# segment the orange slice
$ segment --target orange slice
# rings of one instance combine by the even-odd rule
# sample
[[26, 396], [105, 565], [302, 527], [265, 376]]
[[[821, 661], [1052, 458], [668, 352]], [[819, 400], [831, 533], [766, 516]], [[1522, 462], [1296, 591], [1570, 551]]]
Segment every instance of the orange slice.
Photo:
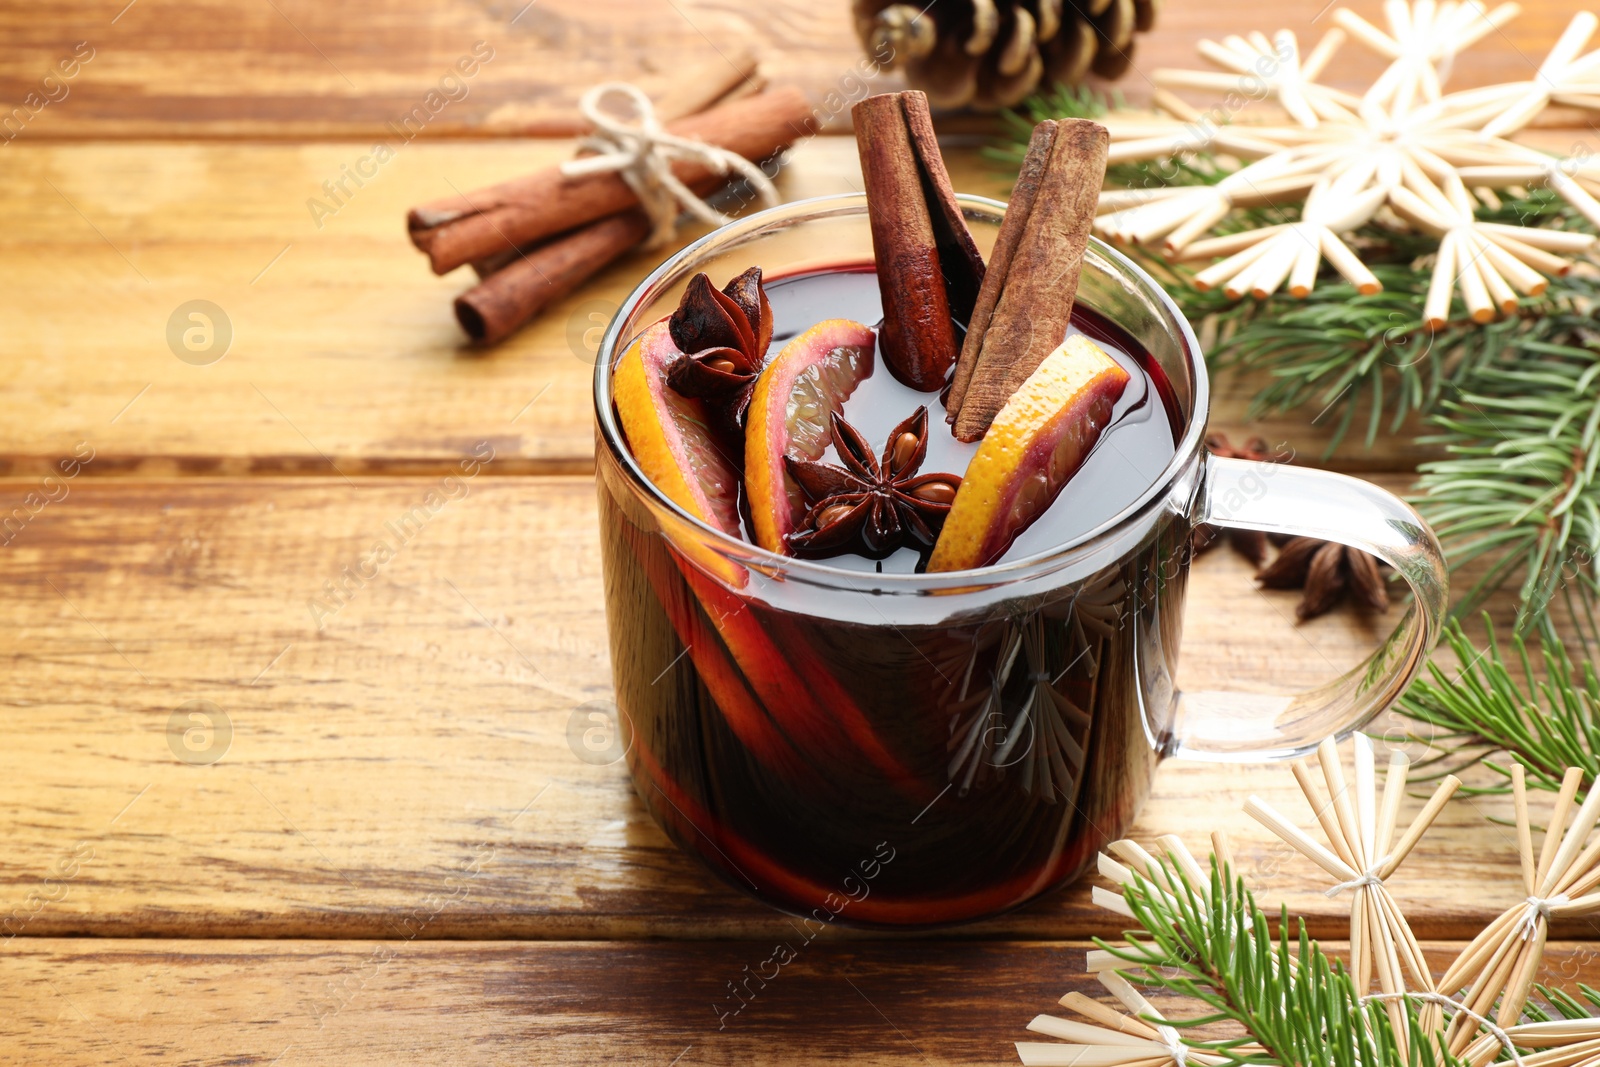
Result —
[[785, 552], [784, 538], [805, 513], [803, 494], [784, 472], [784, 454], [816, 460], [822, 456], [830, 440], [830, 415], [841, 408], [861, 381], [872, 373], [874, 336], [869, 327], [844, 318], [823, 321], [790, 341], [763, 371], [755, 386], [748, 415], [745, 444], [746, 488], [755, 542], [773, 552]]
[[740, 536], [737, 468], [717, 447], [702, 400], [681, 396], [667, 385], [665, 369], [681, 353], [671, 339], [666, 319], [649, 326], [627, 349], [614, 370], [613, 395], [617, 414], [632, 454], [647, 477], [669, 498], [697, 518], [733, 536]]
[[1128, 372], [1089, 339], [1077, 334], [1051, 353], [1007, 402], [989, 428], [968, 467], [927, 566], [929, 572], [971, 569], [996, 562], [1033, 521], [1045, 512], [1096, 444], [1129, 380]]

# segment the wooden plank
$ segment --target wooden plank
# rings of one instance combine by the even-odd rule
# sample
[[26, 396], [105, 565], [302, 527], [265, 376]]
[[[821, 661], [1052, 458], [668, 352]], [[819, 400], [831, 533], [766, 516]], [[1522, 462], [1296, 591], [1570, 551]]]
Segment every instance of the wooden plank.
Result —
[[[0, 1020], [0, 1042], [23, 1062], [69, 1065], [117, 1062], [377, 1065], [398, 1062], [777, 1064], [824, 1063], [1015, 1065], [1014, 1041], [1049, 1040], [1025, 1029], [1035, 1014], [1068, 1015], [1056, 1002], [1070, 990], [1110, 1003], [1102, 987], [1082, 972], [1083, 943], [904, 942], [863, 944], [803, 940], [793, 933], [781, 934], [794, 957], [779, 969], [773, 942], [629, 943], [150, 941], [19, 939], [10, 944], [0, 986], [9, 1009]], [[1594, 982], [1600, 971], [1592, 945], [1550, 943], [1544, 972], [1563, 989]], [[1431, 942], [1422, 947], [1436, 970], [1458, 953], [1459, 944]], [[1150, 989], [1157, 1008], [1193, 1016], [1193, 1004]], [[727, 983], [746, 983], [740, 1014]], [[1344, 945], [1325, 942], [1324, 950], [1343, 955]]]
[[[720, 885], [670, 844], [645, 815], [621, 768], [578, 760], [566, 733], [578, 707], [611, 691], [592, 485], [586, 480], [478, 476], [456, 484], [420, 479], [103, 480], [76, 479], [4, 549], [0, 691], [7, 743], [0, 748], [1, 929], [30, 936], [388, 937], [404, 921], [428, 937], [770, 937], [789, 928], [786, 919]], [[1190, 588], [1181, 687], [1256, 690], [1315, 685], [1358, 662], [1385, 627], [1344, 611], [1296, 628], [1292, 593], [1258, 592], [1243, 561], [1222, 549], [1200, 559]], [[1326, 881], [1239, 812], [1245, 796], [1257, 792], [1301, 824], [1311, 819], [1285, 768], [1172, 763], [1163, 768], [1134, 836], [1180, 833], [1199, 847], [1219, 825], [1233, 834], [1241, 869], [1259, 891], [1309, 915], [1321, 936], [1338, 936], [1345, 904], [1322, 896]], [[1521, 897], [1510, 834], [1485, 820], [1510, 814], [1504, 797], [1455, 800], [1395, 882], [1424, 936], [1469, 937], [1497, 909]], [[1086, 882], [1024, 910], [959, 932], [963, 936], [1063, 937], [1115, 932], [1119, 920], [1091, 905]], [[172, 719], [191, 700], [213, 701], [232, 736], [217, 762], [178, 757]], [[380, 538], [396, 542], [393, 524], [407, 526], [407, 540], [371, 579], [340, 579]], [[332, 614], [309, 606], [338, 578], [351, 592]], [[220, 743], [216, 733], [194, 739], [203, 756]], [[1508, 596], [1495, 604], [1502, 621], [1514, 607]], [[6, 500], [29, 483], [8, 481]]]
[[[11, 222], [0, 236], [0, 383], [0, 473], [43, 475], [84, 441], [96, 452], [90, 475], [442, 473], [472, 441], [493, 440], [499, 473], [587, 472], [592, 460], [591, 374], [600, 326], [660, 256], [642, 253], [624, 260], [506, 344], [484, 353], [467, 348], [449, 309], [452, 296], [469, 285], [469, 271], [437, 279], [404, 237], [403, 214], [410, 205], [456, 188], [467, 189], [567, 157], [571, 144], [520, 141], [414, 146], [399, 154], [334, 216], [315, 224], [305, 202], [365, 150], [360, 145], [108, 144], [12, 147], [0, 155], [0, 210]], [[786, 198], [858, 190], [859, 166], [851, 140], [820, 137], [802, 146], [779, 179]], [[1315, 457], [1323, 451], [1330, 429], [1301, 412], [1242, 427], [1253, 383], [1221, 379], [1212, 425], [1241, 437], [1257, 431]], [[214, 302], [232, 326], [232, 345], [218, 361], [201, 367], [177, 358], [168, 340], [168, 323], [193, 299]], [[1328, 464], [1350, 470], [1408, 469], [1428, 454], [1409, 437], [1383, 437], [1371, 451], [1358, 439], [1343, 445]], [[1008, 180], [968, 142], [949, 151], [958, 188], [1003, 197]]]
[[[426, 0], [376, 0], [334, 7], [296, 0], [241, 5], [212, 0], [83, 0], [53, 5], [48, 17], [15, 0], [0, 7], [6, 50], [0, 57], [0, 102], [7, 113], [39, 94], [10, 129], [26, 139], [161, 137], [397, 138], [392, 127], [421, 105], [429, 108], [422, 137], [570, 130], [574, 103], [585, 85], [625, 77], [652, 88], [666, 84], [684, 67], [750, 47], [763, 57], [763, 71], [774, 83], [800, 85], [824, 107], [829, 93], [861, 92], [861, 49], [855, 38], [847, 4], [784, 0], [743, 8], [713, 0], [615, 0], [601, 6], [573, 0], [480, 0], [441, 7]], [[1132, 68], [1117, 87], [1136, 102], [1148, 99], [1150, 71], [1169, 66], [1196, 67], [1196, 41], [1286, 25], [1301, 35], [1306, 49], [1328, 24], [1322, 0], [1296, 0], [1265, 15], [1258, 5], [1233, 1], [1165, 5], [1154, 31], [1139, 38]], [[1526, 80], [1581, 3], [1577, 0], [1538, 3], [1456, 63], [1454, 86], [1468, 87], [1497, 81]], [[1382, 69], [1377, 59], [1349, 44], [1326, 77], [1341, 88], [1359, 91]], [[475, 46], [493, 57], [430, 104], [427, 96]], [[85, 41], [92, 57], [65, 83], [42, 80]], [[1356, 0], [1350, 6], [1381, 24], [1379, 0]], [[898, 74], [868, 79], [874, 90], [900, 88]]]

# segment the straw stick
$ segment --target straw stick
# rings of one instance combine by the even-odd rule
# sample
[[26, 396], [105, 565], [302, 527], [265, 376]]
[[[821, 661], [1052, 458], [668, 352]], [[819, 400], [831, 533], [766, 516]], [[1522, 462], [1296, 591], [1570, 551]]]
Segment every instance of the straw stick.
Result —
[[1531, 826], [1526, 791], [1524, 765], [1515, 762], [1510, 767], [1517, 826], [1517, 838], [1525, 891], [1529, 896], [1534, 893], [1537, 883], [1537, 865], [1532, 853]]
[[1158, 837], [1157, 841], [1163, 848], [1165, 854], [1183, 873], [1198, 892], [1206, 893], [1210, 884], [1210, 878], [1202, 869], [1181, 838], [1176, 835], [1170, 834]]
[[1091, 899], [1094, 904], [1123, 917], [1129, 919], [1136, 919], [1135, 914], [1122, 895], [1111, 891], [1099, 886], [1093, 886], [1091, 892]]
[[1378, 834], [1375, 856], [1386, 857], [1393, 839], [1393, 832], [1398, 822], [1399, 807], [1404, 798], [1410, 763], [1405, 753], [1397, 749], [1391, 752], [1383, 793], [1382, 809], [1377, 822]]
[[1194, 277], [1194, 286], [1203, 293], [1225, 283], [1250, 267], [1272, 248], [1271, 240], [1261, 240], [1219, 262], [1215, 262]]
[[1324, 229], [1321, 234], [1321, 251], [1330, 264], [1364, 296], [1381, 291], [1382, 286], [1376, 275], [1329, 229]]
[[1466, 229], [1466, 240], [1472, 245], [1475, 257], [1475, 265], [1484, 281], [1492, 303], [1504, 314], [1511, 314], [1518, 305], [1518, 297], [1506, 280], [1495, 267], [1493, 260], [1487, 255], [1488, 241]]
[[1341, 882], [1355, 880], [1359, 874], [1327, 849], [1312, 840], [1268, 804], [1253, 794], [1247, 800], [1243, 810]]
[[1212, 833], [1211, 838], [1213, 849], [1213, 854], [1222, 865], [1231, 871], [1234, 865], [1230, 842], [1225, 831], [1217, 830]]
[[1363, 866], [1350, 850], [1338, 826], [1331, 802], [1324, 798], [1311, 777], [1310, 772], [1303, 761], [1296, 761], [1290, 765], [1295, 778], [1329, 842], [1341, 859], [1354, 870]]
[[[1366, 908], [1353, 905], [1350, 918], [1350, 971], [1355, 977], [1358, 992], [1365, 993], [1371, 986], [1373, 964], [1368, 931], [1368, 914]], [[1358, 897], [1364, 894], [1364, 890], [1358, 890]]]
[[1525, 911], [1525, 906], [1520, 903], [1499, 916], [1475, 938], [1446, 971], [1438, 984], [1438, 991], [1448, 994], [1459, 990], [1471, 982], [1471, 976], [1475, 975], [1500, 948], [1505, 934]]
[[1356, 733], [1353, 739], [1356, 815], [1364, 867], [1373, 863], [1378, 857], [1376, 851], [1377, 830], [1376, 789], [1373, 746], [1366, 734]]
[[1495, 317], [1495, 310], [1484, 281], [1478, 269], [1473, 248], [1463, 234], [1458, 232], [1456, 250], [1456, 282], [1463, 300], [1473, 321], [1483, 324], [1493, 321]]
[[1121, 1013], [1081, 993], [1073, 991], [1060, 998], [1059, 1004], [1095, 1021], [1108, 1028], [1138, 1037], [1158, 1039], [1157, 1031], [1142, 1020]]
[[1348, 37], [1342, 29], [1335, 27], [1328, 30], [1301, 62], [1301, 76], [1308, 81], [1313, 80], [1320, 74], [1334, 54]]
[[1250, 247], [1287, 228], [1289, 224], [1277, 224], [1254, 230], [1244, 230], [1237, 233], [1196, 241], [1187, 245], [1171, 257], [1176, 262], [1185, 262], [1197, 259], [1229, 256]]
[[1520, 259], [1531, 267], [1553, 277], [1565, 276], [1572, 268], [1571, 262], [1560, 258], [1545, 250], [1528, 245], [1511, 236], [1484, 229], [1485, 224], [1480, 224], [1478, 228], [1486, 239], [1499, 246], [1508, 253]]
[[1487, 258], [1516, 290], [1531, 296], [1540, 296], [1548, 287], [1548, 282], [1542, 275], [1483, 235], [1475, 232], [1475, 236], [1481, 244], [1481, 250]]
[[1551, 863], [1560, 845], [1568, 813], [1582, 779], [1582, 770], [1575, 768], [1569, 768], [1564, 777], [1545, 834], [1538, 859], [1534, 881], [1536, 886], [1543, 884], [1551, 868]]
[[1378, 872], [1379, 880], [1386, 880], [1398, 868], [1442, 810], [1445, 804], [1461, 784], [1460, 779], [1453, 775], [1446, 775], [1402, 836], [1399, 842], [1386, 858]]
[[1447, 233], [1439, 247], [1424, 303], [1423, 318], [1427, 328], [1435, 330], [1443, 327], [1448, 319], [1453, 286], [1454, 267], [1456, 255], [1457, 239], [1455, 233]]
[[1571, 864], [1568, 871], [1555, 885], [1554, 892], [1572, 897], [1576, 894], [1583, 894], [1600, 882], [1600, 867], [1596, 867], [1596, 860], [1600, 858], [1600, 837], [1598, 837]]
[[[1542, 870], [1537, 895], [1544, 897], [1552, 895], [1556, 881], [1566, 872], [1600, 817], [1600, 789], [1592, 789], [1579, 809], [1564, 837], [1547, 874]], [[1563, 782], [1563, 792], [1569, 777], [1581, 782], [1582, 774], [1579, 768], [1570, 768]]]
[[1488, 234], [1501, 234], [1527, 245], [1551, 251], [1572, 253], [1585, 251], [1595, 243], [1596, 238], [1592, 235], [1559, 230], [1518, 227], [1499, 223], [1486, 222], [1478, 224], [1478, 228]]
[[1320, 227], [1312, 228], [1307, 235], [1306, 228], [1301, 227], [1302, 236], [1308, 236], [1306, 243], [1295, 254], [1289, 275], [1288, 288], [1291, 295], [1298, 298], [1306, 297], [1313, 289], [1321, 260], [1320, 251], [1321, 233], [1326, 231]]
[[1496, 1023], [1503, 1026], [1518, 1021], [1535, 980], [1543, 957], [1546, 940], [1544, 936], [1537, 936], [1527, 941], [1515, 973], [1515, 978], [1502, 996], [1500, 1009], [1496, 1016]]
[[1385, 926], [1399, 936], [1396, 941], [1398, 952], [1402, 962], [1410, 972], [1417, 989], [1432, 990], [1434, 985], [1431, 970], [1418, 942], [1391, 895], [1386, 890], [1377, 894], [1378, 902], [1384, 913]]
[[1110, 1045], [1136, 1049], [1146, 1054], [1157, 1053], [1164, 1050], [1159, 1040], [1130, 1035], [1117, 1029], [1077, 1022], [1042, 1014], [1035, 1017], [1028, 1025], [1029, 1030], [1074, 1042]]

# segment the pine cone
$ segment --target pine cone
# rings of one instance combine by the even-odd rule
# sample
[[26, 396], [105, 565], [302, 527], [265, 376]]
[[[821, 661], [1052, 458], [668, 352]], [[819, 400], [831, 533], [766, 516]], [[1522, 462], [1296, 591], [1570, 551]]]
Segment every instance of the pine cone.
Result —
[[1014, 106], [1044, 83], [1078, 84], [1091, 72], [1107, 79], [1119, 77], [1130, 67], [1136, 33], [1153, 27], [1159, 0], [935, 0], [928, 6], [879, 0], [852, 0], [858, 35], [872, 56], [889, 56], [884, 65], [905, 71], [910, 87], [923, 90], [936, 107], [992, 110]]

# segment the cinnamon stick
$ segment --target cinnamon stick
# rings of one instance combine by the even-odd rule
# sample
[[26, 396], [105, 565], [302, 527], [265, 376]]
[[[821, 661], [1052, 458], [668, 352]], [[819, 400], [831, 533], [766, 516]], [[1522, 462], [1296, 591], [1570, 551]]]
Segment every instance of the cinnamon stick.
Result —
[[919, 390], [941, 390], [959, 351], [954, 319], [965, 323], [970, 318], [984, 275], [983, 261], [967, 228], [939, 153], [925, 95], [915, 91], [869, 97], [851, 109], [862, 164], [884, 319], [879, 342], [885, 363], [897, 379]]
[[947, 406], [956, 437], [967, 442], [981, 438], [1005, 403], [1065, 337], [1106, 166], [1108, 136], [1105, 128], [1087, 120], [1067, 119], [1041, 123], [1035, 130], [1014, 197], [1007, 210], [958, 361]]
[[[472, 264], [481, 281], [455, 299], [456, 318], [474, 342], [490, 345], [506, 337], [643, 241], [649, 234], [648, 218], [639, 208], [601, 219], [525, 249], [512, 250]], [[696, 195], [704, 197], [716, 190], [724, 178], [713, 175], [689, 186]], [[637, 228], [640, 218], [648, 223], [642, 232]]]
[[[567, 177], [554, 167], [462, 196], [450, 197], [418, 206], [409, 213], [408, 226], [413, 244], [429, 256], [432, 269], [440, 275], [466, 263], [487, 259], [584, 224], [638, 206], [638, 198], [620, 176], [613, 174]], [[792, 87], [735, 100], [667, 124], [669, 132], [725, 148], [754, 161], [764, 161], [815, 129], [814, 115], [802, 92]], [[673, 166], [674, 175], [691, 186], [717, 174], [702, 164], [680, 161]]]
[[960, 358], [957, 363], [946, 402], [947, 421], [954, 422], [964, 400], [976, 366], [978, 348], [991, 323], [1000, 287], [1010, 269], [1027, 219], [1031, 213], [1040, 184], [1044, 176], [1057, 131], [1057, 120], [1043, 120], [1035, 127], [1008, 204], [1001, 230], [992, 249], [984, 286], [975, 304]]
[[652, 229], [648, 217], [638, 209], [606, 217], [522, 254], [455, 299], [456, 319], [471, 339], [480, 344], [492, 344], [510, 335], [551, 303], [562, 298], [645, 239]]

